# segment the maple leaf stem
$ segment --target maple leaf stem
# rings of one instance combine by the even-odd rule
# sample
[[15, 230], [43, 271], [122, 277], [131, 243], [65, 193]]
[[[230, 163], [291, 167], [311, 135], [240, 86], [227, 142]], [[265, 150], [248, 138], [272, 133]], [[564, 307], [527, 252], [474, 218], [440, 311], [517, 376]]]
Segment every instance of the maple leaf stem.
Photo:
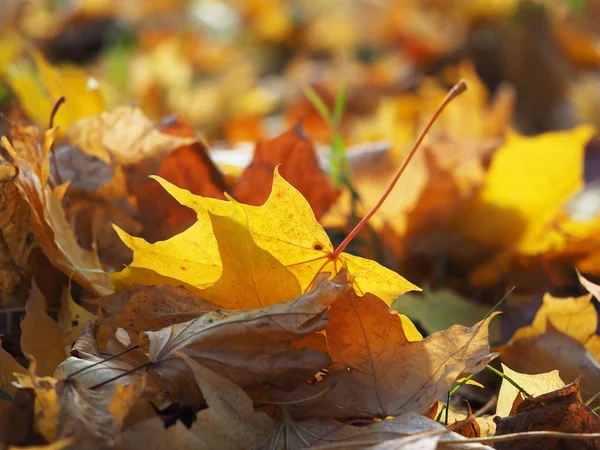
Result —
[[[65, 96], [61, 96], [55, 103], [50, 116], [49, 123], [49, 129], [52, 129], [54, 125], [54, 120], [59, 108], [66, 100]], [[52, 155], [52, 160], [56, 173], [57, 181], [59, 185], [63, 183], [62, 178], [60, 172], [55, 149], [53, 143], [50, 152]]]
[[149, 361], [148, 361], [144, 363], [137, 366], [118, 375], [104, 381], [93, 386], [88, 389], [93, 390], [94, 390], [126, 376], [136, 371], [148, 366], [153, 362]]
[[108, 358], [90, 365], [90, 366], [85, 367], [78, 370], [68, 375], [66, 379], [69, 379], [81, 373], [82, 372], [99, 365], [117, 358], [125, 354], [138, 348], [139, 348], [139, 344], [137, 344], [119, 353]]
[[391, 192], [411, 161], [422, 142], [437, 119], [449, 103], [461, 94], [467, 90], [468, 86], [466, 80], [460, 80], [457, 84], [452, 87], [419, 136], [408, 155], [399, 169], [388, 187], [379, 200], [365, 216], [361, 220], [329, 257], [333, 260], [339, 256], [370, 219], [380, 208]]

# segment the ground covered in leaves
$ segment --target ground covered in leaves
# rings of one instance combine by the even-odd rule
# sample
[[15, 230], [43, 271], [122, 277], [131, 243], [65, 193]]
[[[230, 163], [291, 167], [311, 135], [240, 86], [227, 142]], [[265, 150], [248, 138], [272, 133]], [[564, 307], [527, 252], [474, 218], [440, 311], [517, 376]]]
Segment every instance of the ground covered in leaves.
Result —
[[[84, 0], [70, 2], [6, 0], [0, 10], [0, 449], [169, 449], [475, 449], [600, 448], [600, 305], [600, 152], [596, 135], [600, 108], [600, 2], [524, 0], [455, 2], [423, 0], [346, 1]], [[454, 84], [465, 78], [470, 88], [447, 104], [413, 156], [411, 148]], [[384, 193], [399, 172], [400, 179], [382, 204]]]

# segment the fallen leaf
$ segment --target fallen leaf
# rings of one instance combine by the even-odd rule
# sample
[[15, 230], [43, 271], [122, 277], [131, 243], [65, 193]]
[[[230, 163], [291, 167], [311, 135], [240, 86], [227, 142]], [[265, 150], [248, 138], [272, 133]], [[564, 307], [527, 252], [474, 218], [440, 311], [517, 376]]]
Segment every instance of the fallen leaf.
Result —
[[[517, 372], [502, 364], [502, 372], [524, 389], [524, 390], [535, 398], [539, 396], [559, 389], [565, 386], [564, 382], [560, 378], [558, 370], [554, 370], [550, 372], [533, 375], [524, 374]], [[514, 385], [503, 378], [496, 407], [496, 416], [503, 417], [508, 417], [513, 407], [515, 400], [519, 393], [519, 390]]]
[[[579, 383], [577, 379], [576, 381], [562, 388], [535, 398], [526, 399], [517, 406], [515, 415], [503, 418], [496, 418], [497, 428], [496, 436], [501, 436], [505, 434], [533, 431], [557, 431], [569, 433], [600, 433], [600, 418], [588, 407], [581, 402], [579, 391]], [[518, 449], [541, 448], [550, 449], [573, 448], [574, 441], [546, 438], [511, 441], [495, 443], [495, 449]], [[579, 448], [599, 448], [600, 440], [578, 441]]]
[[30, 355], [37, 361], [37, 371], [43, 376], [49, 376], [53, 374], [57, 366], [65, 359], [67, 342], [57, 323], [48, 316], [46, 312], [46, 301], [33, 278], [30, 296], [26, 304], [25, 314], [25, 318], [21, 323], [21, 347], [26, 357]]
[[28, 282], [28, 271], [27, 262], [30, 252], [36, 245], [32, 226], [29, 220], [30, 212], [29, 206], [19, 193], [15, 179], [19, 176], [14, 166], [7, 165], [0, 167], [7, 170], [0, 178], [0, 209], [12, 213], [0, 215], [0, 300], [6, 305], [19, 286]]
[[190, 386], [189, 375], [174, 352], [182, 352], [219, 374], [227, 377], [241, 386], [259, 386], [265, 383], [288, 388], [304, 381], [329, 364], [330, 360], [327, 355], [307, 348], [295, 350], [290, 347], [291, 341], [298, 340], [325, 327], [327, 310], [333, 301], [349, 288], [343, 271], [332, 281], [327, 281], [327, 273], [319, 276], [314, 288], [309, 292], [288, 303], [279, 303], [263, 308], [246, 311], [218, 311], [206, 314], [190, 322], [171, 326], [155, 332], [145, 332], [140, 335], [140, 348], [148, 354], [152, 370], [170, 382], [173, 397], [178, 395], [174, 392], [185, 392], [186, 400], [190, 400], [194, 385]]
[[410, 412], [424, 412], [447, 391], [460, 375], [479, 372], [496, 355], [489, 352], [488, 335], [488, 326], [493, 316], [469, 328], [456, 325], [445, 331], [433, 334], [419, 342], [407, 342], [398, 314], [374, 295], [366, 295], [361, 298], [350, 292], [339, 299], [332, 306], [326, 331], [331, 358], [339, 367], [334, 371], [330, 371], [327, 380], [336, 384], [325, 397], [330, 401], [362, 415], [382, 417]]
[[332, 187], [329, 177], [322, 171], [319, 165], [312, 142], [304, 133], [300, 123], [293, 128], [273, 139], [259, 141], [256, 145], [252, 163], [246, 168], [236, 186], [234, 196], [241, 202], [256, 206], [262, 205], [268, 198], [272, 188], [272, 175], [275, 168], [279, 165], [279, 174], [301, 193], [311, 207], [317, 220], [322, 216], [336, 199], [338, 195]]
[[[417, 288], [399, 275], [373, 261], [345, 253], [334, 259], [330, 256], [334, 249], [328, 236], [316, 220], [309, 205], [299, 192], [288, 183], [276, 171], [271, 194], [264, 205], [257, 207], [242, 205], [248, 217], [248, 226], [257, 245], [266, 250], [296, 276], [304, 293], [311, 285], [317, 274], [323, 272], [337, 273], [345, 265], [353, 279], [353, 286], [358, 293], [371, 292], [379, 296], [390, 304], [401, 294]], [[210, 286], [220, 277], [222, 269], [216, 240], [214, 236], [208, 212], [222, 216], [230, 215], [234, 205], [227, 202], [192, 195], [188, 192], [157, 178], [161, 185], [179, 201], [197, 212], [198, 220], [191, 228], [167, 241], [150, 244], [142, 239], [133, 237], [117, 229], [121, 238], [134, 252], [133, 263], [124, 271], [112, 276], [117, 284], [157, 284], [157, 274], [200, 288]]]

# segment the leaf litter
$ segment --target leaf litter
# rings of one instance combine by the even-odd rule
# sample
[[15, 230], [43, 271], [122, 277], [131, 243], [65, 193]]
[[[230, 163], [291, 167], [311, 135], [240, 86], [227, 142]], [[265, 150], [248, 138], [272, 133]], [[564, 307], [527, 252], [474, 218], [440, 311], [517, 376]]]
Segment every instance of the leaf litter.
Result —
[[[421, 0], [312, 8], [300, 2], [292, 13], [285, 2], [262, 0], [222, 6], [223, 23], [212, 21], [207, 0], [188, 4], [152, 2], [127, 7], [111, 1], [46, 11], [42, 1], [21, 11], [8, 4], [0, 17], [0, 134], [0, 206], [0, 298], [7, 311], [24, 314], [16, 324], [8, 318], [0, 352], [0, 447], [5, 448], [432, 448], [542, 448], [597, 447], [600, 344], [597, 309], [600, 214], [593, 206], [596, 157], [594, 120], [589, 69], [600, 64], [591, 31], [578, 33], [569, 21], [584, 24], [574, 5], [531, 7], [530, 2], [508, 2], [501, 6], [424, 4]], [[109, 36], [118, 22], [126, 33], [112, 43], [103, 41], [84, 67], [65, 63], [77, 53], [71, 35]], [[150, 18], [185, 11], [201, 19], [202, 26], [157, 29]], [[478, 37], [492, 35], [505, 64], [481, 60]], [[546, 75], [546, 83], [537, 82], [514, 61], [536, 62]], [[572, 80], [559, 70], [567, 63], [586, 78]], [[466, 52], [456, 64], [447, 52], [460, 46]], [[240, 42], [234, 23], [249, 33]], [[561, 114], [567, 102], [577, 114]], [[297, 97], [300, 85], [308, 98]]]

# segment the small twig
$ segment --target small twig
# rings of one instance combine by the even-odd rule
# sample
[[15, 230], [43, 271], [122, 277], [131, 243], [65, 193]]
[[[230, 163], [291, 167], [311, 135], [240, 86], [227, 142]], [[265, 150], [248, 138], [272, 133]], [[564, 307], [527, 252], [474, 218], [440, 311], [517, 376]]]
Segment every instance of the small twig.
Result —
[[[49, 129], [52, 129], [54, 126], [54, 120], [59, 108], [66, 100], [65, 96], [61, 96], [54, 105], [50, 116], [49, 123]], [[63, 183], [56, 155], [56, 153], [53, 143], [50, 149], [50, 153], [52, 154], [52, 158], [53, 164], [55, 168], [56, 174], [56, 178], [59, 185]]]
[[80, 374], [80, 373], [89, 369], [107, 362], [117, 358], [125, 354], [138, 348], [139, 348], [139, 344], [137, 344], [119, 353], [101, 361], [94, 363], [86, 367], [80, 369], [68, 375], [66, 379], [69, 379], [74, 376]]
[[595, 395], [585, 402], [586, 407], [587, 406], [592, 405], [590, 404], [594, 402], [594, 400], [600, 396], [600, 392], [599, 392], [595, 394]]

